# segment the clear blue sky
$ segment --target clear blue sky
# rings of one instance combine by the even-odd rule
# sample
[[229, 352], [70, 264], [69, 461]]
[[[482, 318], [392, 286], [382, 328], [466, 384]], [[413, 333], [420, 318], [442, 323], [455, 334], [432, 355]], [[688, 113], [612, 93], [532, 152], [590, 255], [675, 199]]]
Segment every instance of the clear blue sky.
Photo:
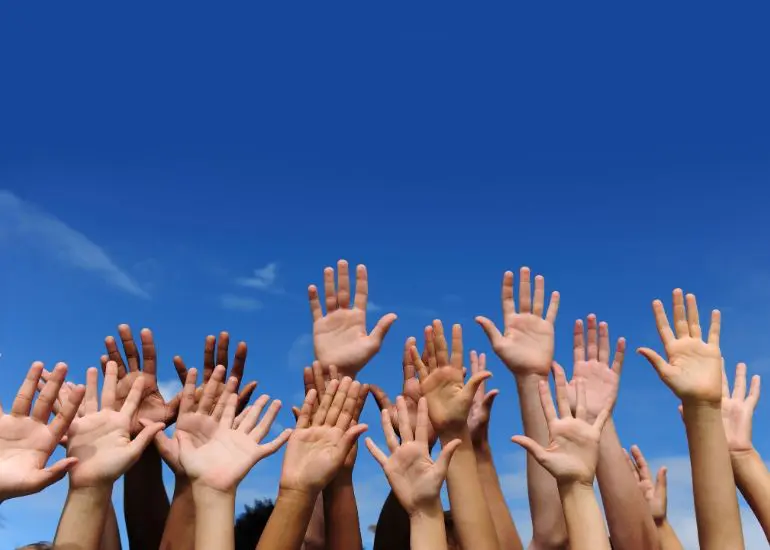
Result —
[[[0, 367], [4, 378], [0, 398], [8, 404], [31, 360], [68, 361], [75, 380], [99, 360], [103, 338], [121, 322], [154, 329], [162, 359], [161, 380], [175, 379], [170, 357], [177, 353], [199, 366], [204, 335], [225, 329], [251, 344], [247, 372], [269, 394], [294, 402], [301, 389], [301, 368], [311, 355], [306, 285], [321, 282], [322, 269], [340, 257], [369, 266], [371, 299], [380, 309], [369, 320], [390, 310], [400, 315], [383, 348], [361, 377], [398, 392], [401, 351], [405, 337], [417, 334], [435, 316], [464, 325], [468, 348], [490, 351], [474, 315], [500, 316], [499, 287], [503, 271], [528, 265], [563, 295], [557, 330], [557, 360], [570, 367], [571, 323], [593, 311], [632, 347], [658, 344], [649, 303], [679, 285], [697, 294], [704, 309], [719, 307], [724, 311], [723, 349], [729, 365], [747, 360], [750, 371], [769, 375], [770, 271], [768, 211], [770, 154], [767, 6], [757, 2], [731, 6], [652, 4], [631, 8], [616, 3], [496, 6], [387, 4], [277, 5], [187, 3], [122, 7], [92, 2], [73, 5], [13, 3], [1, 7], [0, 36], [3, 110], [0, 120], [0, 276]], [[644, 360], [629, 355], [616, 416], [626, 444], [639, 443], [651, 458], [683, 457], [687, 448], [673, 398]], [[520, 427], [512, 379], [493, 359], [493, 386], [502, 389], [493, 421], [493, 443], [508, 495], [523, 533], [530, 531], [520, 488], [523, 453], [507, 441]], [[52, 537], [65, 484], [43, 497], [3, 504], [5, 536], [14, 544]], [[373, 461], [362, 452], [359, 467], [363, 525], [374, 522], [386, 487]], [[273, 458], [247, 479], [241, 501], [273, 491], [281, 459]], [[274, 262], [276, 276], [265, 291], [241, 286], [236, 281]], [[365, 412], [376, 438], [382, 437], [373, 401]], [[757, 433], [766, 428], [768, 396], [759, 404]], [[770, 444], [760, 440], [758, 448], [770, 457]]]

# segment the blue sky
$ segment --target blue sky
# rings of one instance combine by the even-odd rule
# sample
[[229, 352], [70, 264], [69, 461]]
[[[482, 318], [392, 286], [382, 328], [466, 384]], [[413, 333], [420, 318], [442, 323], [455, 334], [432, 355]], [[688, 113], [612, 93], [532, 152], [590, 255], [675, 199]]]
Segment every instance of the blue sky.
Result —
[[[490, 350], [473, 316], [500, 318], [499, 287], [503, 271], [528, 265], [563, 295], [557, 327], [557, 359], [569, 367], [572, 322], [592, 312], [610, 323], [611, 336], [660, 349], [649, 304], [678, 286], [697, 294], [703, 309], [723, 309], [723, 349], [729, 365], [746, 360], [751, 371], [770, 375], [770, 354], [765, 345], [770, 323], [770, 226], [766, 222], [770, 168], [770, 85], [766, 69], [768, 6], [653, 5], [631, 8], [611, 3], [554, 6], [370, 5], [303, 6], [205, 5], [194, 2], [131, 10], [98, 3], [46, 6], [45, 12], [22, 3], [4, 6], [0, 26], [4, 106], [0, 131], [0, 298], [0, 366], [5, 378], [0, 397], [8, 404], [31, 360], [67, 361], [77, 381], [99, 360], [103, 338], [122, 322], [154, 329], [161, 358], [161, 380], [174, 381], [173, 354], [200, 366], [204, 336], [225, 329], [250, 344], [247, 376], [288, 404], [299, 399], [302, 366], [311, 358], [306, 285], [321, 282], [322, 269], [342, 257], [368, 266], [375, 318], [391, 310], [400, 315], [381, 352], [361, 376], [396, 394], [400, 386], [400, 355], [405, 337], [417, 334], [435, 316], [464, 325], [467, 349]], [[616, 416], [625, 444], [638, 443], [655, 462], [667, 462], [684, 495], [671, 512], [688, 542], [693, 540], [684, 436], [673, 398], [644, 360], [628, 356]], [[507, 441], [521, 427], [511, 378], [494, 358], [492, 386], [502, 389], [493, 420], [493, 444], [507, 494], [524, 537], [530, 533], [523, 490], [523, 453]], [[3, 504], [4, 539], [16, 544], [52, 537], [66, 485], [59, 484], [44, 495]], [[374, 462], [362, 452], [358, 468], [362, 524], [374, 523], [387, 487]], [[279, 457], [257, 467], [243, 485], [240, 501], [274, 492]], [[270, 265], [263, 289], [238, 284]], [[381, 436], [373, 401], [364, 412], [376, 439]], [[768, 416], [767, 396], [758, 408], [757, 434]], [[770, 444], [759, 439], [757, 446], [767, 459]], [[290, 425], [288, 406], [280, 421]]]

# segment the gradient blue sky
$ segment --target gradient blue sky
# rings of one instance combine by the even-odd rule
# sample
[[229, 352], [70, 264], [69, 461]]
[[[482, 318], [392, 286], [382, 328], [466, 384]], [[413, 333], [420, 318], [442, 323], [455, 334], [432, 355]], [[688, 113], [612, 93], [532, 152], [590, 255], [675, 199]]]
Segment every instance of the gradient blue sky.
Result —
[[[401, 345], [434, 317], [464, 325], [467, 348], [489, 351], [482, 332], [471, 320], [479, 313], [500, 320], [499, 287], [503, 270], [529, 265], [563, 296], [557, 327], [557, 359], [569, 367], [572, 322], [593, 311], [609, 322], [612, 336], [659, 348], [649, 303], [679, 285], [698, 295], [703, 308], [724, 311], [723, 349], [729, 365], [746, 360], [751, 372], [770, 374], [770, 289], [767, 212], [770, 153], [767, 5], [653, 4], [630, 8], [616, 3], [494, 6], [392, 4], [278, 5], [184, 3], [122, 6], [90, 2], [39, 6], [19, 2], [2, 6], [0, 33], [3, 108], [0, 123], [0, 268], [2, 401], [8, 404], [31, 360], [68, 361], [76, 381], [99, 359], [103, 338], [121, 322], [154, 329], [162, 362], [160, 378], [172, 383], [174, 353], [199, 366], [204, 335], [224, 329], [250, 344], [247, 376], [288, 403], [299, 400], [302, 367], [312, 356], [306, 285], [321, 282], [322, 269], [340, 257], [369, 266], [373, 321], [391, 309], [400, 317], [362, 379], [380, 383], [393, 395], [399, 390]], [[695, 541], [684, 436], [673, 398], [642, 358], [629, 355], [616, 416], [625, 444], [638, 443], [655, 463], [666, 462], [681, 496], [673, 498], [671, 514], [690, 548]], [[492, 386], [501, 388], [491, 431], [507, 496], [525, 539], [530, 531], [523, 481], [523, 452], [507, 441], [521, 427], [511, 378], [494, 358]], [[40, 496], [4, 503], [1, 539], [16, 544], [51, 538], [67, 485], [61, 483]], [[374, 523], [387, 486], [375, 463], [362, 452], [357, 473], [363, 525]], [[238, 503], [274, 493], [280, 457], [259, 465], [244, 483]], [[273, 264], [263, 289], [242, 286], [237, 281]], [[375, 438], [382, 437], [373, 401], [364, 412]], [[757, 411], [757, 433], [766, 432], [767, 396]], [[758, 449], [770, 457], [770, 443], [759, 438]], [[280, 422], [291, 424], [287, 406]]]

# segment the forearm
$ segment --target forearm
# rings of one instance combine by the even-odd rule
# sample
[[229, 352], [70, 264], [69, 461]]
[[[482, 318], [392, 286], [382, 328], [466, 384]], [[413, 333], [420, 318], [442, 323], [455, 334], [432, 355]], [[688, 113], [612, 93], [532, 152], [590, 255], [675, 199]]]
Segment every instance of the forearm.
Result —
[[610, 545], [600, 508], [594, 494], [592, 486], [579, 483], [572, 483], [558, 487], [564, 512], [569, 541], [569, 550], [610, 550]]
[[352, 478], [352, 469], [343, 469], [327, 487], [323, 492], [324, 524], [325, 528], [326, 548], [330, 550], [360, 550], [362, 545], [358, 514]]
[[[533, 528], [532, 547], [539, 549], [557, 549], [566, 548], [568, 543], [567, 529], [556, 480], [527, 452], [527, 473], [528, 495]], [[549, 433], [539, 396], [538, 381], [548, 379], [535, 375], [516, 378], [518, 392], [524, 431], [526, 435], [545, 447], [549, 445]]]
[[325, 550], [326, 546], [323, 497], [319, 494], [314, 506], [310, 521], [304, 537], [303, 550]]
[[195, 546], [196, 515], [192, 489], [188, 479], [184, 476], [176, 476], [174, 495], [160, 546], [160, 550], [193, 550]]
[[657, 528], [658, 536], [660, 543], [660, 550], [684, 550], [684, 549], [673, 528], [665, 518], [662, 522], [658, 523]]
[[720, 405], [684, 403], [684, 416], [691, 462], [695, 511], [701, 550], [743, 548], [743, 539], [737, 498], [731, 463], [721, 417]]
[[115, 510], [111, 500], [110, 500], [105, 520], [105, 523], [101, 540], [100, 550], [121, 550], [122, 547], [120, 537], [119, 529]]
[[421, 510], [410, 515], [410, 543], [409, 548], [412, 550], [447, 550], [447, 544], [443, 510], [440, 499], [436, 498], [435, 502]]
[[257, 550], [296, 550], [300, 548], [318, 495], [294, 491], [286, 491], [280, 490], [274, 509], [258, 543]]
[[492, 455], [491, 449], [488, 442], [473, 445], [477, 464], [477, 469], [485, 500], [487, 502], [497, 536], [500, 550], [522, 550], [522, 543], [507, 505], [499, 483], [499, 478], [497, 474]]
[[234, 550], [234, 531], [235, 493], [225, 493], [207, 488], [193, 486], [193, 496], [195, 504], [196, 519], [195, 530], [195, 550], [207, 550], [215, 548], [219, 550]]
[[125, 473], [124, 494], [124, 512], [129, 545], [132, 550], [156, 550], [160, 545], [169, 511], [169, 504], [162, 477], [162, 463], [159, 453], [153, 444], [146, 448], [138, 462]]
[[638, 484], [629, 468], [613, 422], [611, 417], [604, 426], [600, 441], [599, 460], [596, 473], [608, 526], [615, 550], [634, 550], [640, 548], [656, 548], [658, 536], [656, 526], [643, 495], [638, 489]]
[[455, 452], [450, 463], [447, 475], [447, 486], [453, 523], [462, 548], [478, 550], [498, 550], [497, 536], [489, 509], [484, 499], [484, 495], [477, 471], [477, 466], [473, 448], [467, 428], [466, 429], [460, 432], [451, 434], [445, 433], [441, 435], [442, 446], [454, 439], [460, 439], [461, 443]]
[[731, 462], [737, 486], [754, 513], [763, 529], [767, 538], [770, 542], [770, 474], [760, 455], [754, 450], [731, 454]]
[[391, 490], [384, 504], [379, 516], [375, 531], [374, 550], [389, 550], [392, 548], [408, 548], [410, 539], [410, 519], [408, 514], [403, 508], [394, 493]]
[[55, 536], [54, 548], [65, 550], [98, 550], [105, 524], [105, 520], [112, 491], [112, 484], [104, 486], [70, 489]]

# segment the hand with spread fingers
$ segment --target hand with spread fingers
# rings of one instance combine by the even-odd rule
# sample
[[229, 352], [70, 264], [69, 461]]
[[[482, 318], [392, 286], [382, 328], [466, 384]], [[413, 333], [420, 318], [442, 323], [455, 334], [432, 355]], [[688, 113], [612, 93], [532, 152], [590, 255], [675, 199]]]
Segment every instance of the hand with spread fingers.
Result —
[[303, 404], [296, 427], [290, 438], [286, 449], [280, 483], [281, 490], [314, 495], [321, 491], [336, 475], [343, 466], [357, 439], [368, 427], [364, 424], [353, 424], [353, 415], [362, 385], [345, 376], [342, 381], [331, 380], [327, 386], [314, 415], [313, 410], [316, 406], [317, 393], [314, 388], [309, 391]]
[[390, 313], [383, 316], [371, 332], [367, 334], [366, 315], [368, 296], [368, 277], [365, 265], [357, 265], [355, 296], [352, 309], [348, 263], [342, 259], [338, 263], [338, 281], [335, 289], [334, 269], [329, 267], [324, 270], [324, 286], [326, 309], [326, 316], [322, 311], [318, 290], [313, 284], [308, 290], [311, 312], [313, 320], [313, 339], [316, 358], [326, 368], [335, 364], [341, 375], [353, 378], [379, 350], [386, 335], [396, 318], [396, 314]]
[[667, 467], [661, 467], [658, 472], [655, 482], [653, 482], [651, 472], [644, 456], [638, 446], [631, 446], [631, 455], [626, 451], [626, 457], [630, 468], [638, 483], [639, 488], [648, 504], [652, 517], [658, 524], [666, 519], [667, 513]]
[[[416, 373], [416, 367], [412, 358], [411, 348], [416, 346], [416, 340], [413, 336], [406, 339], [403, 356], [402, 365], [404, 379], [401, 395], [404, 399], [411, 425], [415, 426], [417, 421], [418, 403], [423, 394]], [[378, 386], [372, 385], [370, 389], [380, 410], [388, 412], [393, 428], [398, 436], [399, 433], [399, 421], [397, 407], [390, 400], [386, 393]], [[428, 420], [428, 441], [431, 449], [435, 443], [438, 436]], [[433, 327], [429, 325], [426, 329], [426, 340], [432, 340]], [[427, 362], [427, 354], [423, 352], [423, 362]]]
[[554, 363], [553, 369], [558, 410], [558, 416], [546, 381], [541, 381], [539, 385], [540, 398], [550, 433], [550, 444], [545, 448], [530, 438], [523, 436], [514, 436], [512, 440], [524, 448], [547, 470], [554, 476], [559, 484], [579, 483], [592, 487], [598, 460], [601, 431], [610, 414], [614, 401], [614, 396], [609, 396], [593, 423], [588, 421], [586, 383], [581, 377], [577, 381], [577, 400], [575, 416], [571, 410], [568, 395], [566, 377], [562, 368]]
[[720, 404], [722, 397], [722, 357], [719, 344], [721, 321], [718, 309], [712, 312], [707, 342], [703, 340], [695, 295], [689, 294], [685, 297], [681, 289], [674, 289], [673, 297], [674, 331], [670, 326], [662, 302], [658, 300], [653, 301], [653, 309], [657, 326], [668, 360], [664, 360], [658, 353], [648, 348], [642, 348], [638, 350], [654, 367], [663, 381], [684, 402]]
[[467, 429], [468, 416], [476, 393], [484, 380], [492, 376], [489, 371], [483, 371], [473, 374], [467, 383], [464, 383], [462, 329], [457, 324], [452, 327], [452, 350], [450, 355], [441, 321], [435, 320], [433, 324], [433, 331], [426, 331], [426, 355], [427, 363], [422, 360], [415, 346], [411, 348], [412, 358], [417, 368], [421, 389], [427, 400], [430, 420], [437, 433], [442, 437], [449, 436], [454, 437]]
[[[200, 399], [204, 387], [209, 381], [216, 367], [220, 365], [227, 371], [229, 363], [229, 349], [230, 337], [228, 332], [222, 331], [218, 337], [211, 335], [206, 337], [204, 345], [203, 370], [203, 382], [196, 390], [196, 402]], [[245, 342], [239, 342], [235, 350], [232, 369], [228, 378], [236, 378], [235, 392], [239, 390], [243, 378], [248, 351], [248, 347]], [[239, 413], [246, 407], [253, 393], [257, 387], [257, 381], [251, 381], [238, 393], [238, 409]], [[182, 386], [186, 383], [188, 369], [182, 357], [177, 355], [172, 359]], [[220, 383], [216, 388], [216, 399], [225, 391], [224, 383]]]
[[[492, 390], [486, 393], [486, 381], [483, 380], [474, 395], [467, 422], [470, 433], [471, 439], [475, 446], [488, 441], [489, 422], [491, 414], [491, 410], [495, 399], [499, 393], [499, 390]], [[470, 355], [471, 369], [472, 376], [481, 373], [486, 372], [486, 354], [483, 353], [479, 355], [476, 351], [471, 351]]]
[[33, 406], [34, 395], [43, 371], [43, 363], [35, 362], [31, 366], [10, 410], [6, 412], [0, 406], [0, 502], [12, 498], [36, 493], [59, 480], [77, 464], [77, 458], [67, 457], [46, 468], [46, 463], [73, 421], [86, 389], [76, 386], [69, 392], [54, 420], [49, 424], [50, 415], [67, 373], [67, 366], [63, 363], [57, 364], [40, 391], [40, 395]]
[[175, 432], [171, 440], [161, 431], [155, 437], [160, 452], [171, 463], [176, 463], [190, 479], [194, 489], [199, 486], [225, 493], [234, 493], [238, 484], [254, 465], [262, 459], [275, 453], [288, 439], [292, 430], [285, 430], [271, 442], [261, 444], [262, 439], [267, 435], [281, 406], [280, 401], [273, 401], [260, 421], [259, 417], [269, 400], [268, 396], [262, 395], [253, 406], [244, 411], [236, 424], [236, 411], [238, 398], [235, 392], [236, 382], [234, 378], [229, 379], [221, 397], [215, 405], [217, 386], [223, 383], [225, 368], [219, 365], [213, 372], [197, 407], [195, 407], [195, 397], [197, 369], [188, 370]]
[[502, 293], [504, 332], [500, 331], [490, 319], [480, 316], [475, 319], [485, 331], [495, 352], [509, 369], [516, 375], [524, 375], [535, 374], [548, 377], [554, 352], [554, 324], [558, 311], [560, 296], [558, 292], [553, 292], [547, 311], [543, 317], [545, 306], [545, 279], [539, 275], [535, 277], [534, 302], [532, 295], [530, 269], [523, 266], [520, 271], [519, 298], [519, 309], [517, 313], [514, 301], [514, 274], [509, 271], [504, 274]]
[[725, 372], [723, 371], [722, 399], [721, 411], [725, 432], [730, 453], [750, 452], [754, 450], [752, 439], [752, 421], [754, 412], [760, 396], [760, 376], [756, 374], [752, 377], [748, 394], [746, 394], [746, 372], [747, 368], [745, 363], [738, 363], [735, 373], [734, 387], [731, 395], [729, 391], [729, 383]]
[[590, 314], [587, 319], [587, 347], [584, 338], [584, 328], [582, 320], [577, 320], [574, 327], [573, 346], [574, 365], [572, 378], [567, 387], [571, 409], [575, 411], [577, 404], [577, 380], [581, 378], [585, 381], [587, 421], [593, 422], [604, 408], [605, 403], [609, 400], [616, 401], [625, 352], [625, 338], [620, 338], [617, 343], [614, 359], [610, 369], [610, 348], [609, 329], [607, 323], [603, 322], [598, 324], [598, 332], [596, 315]]
[[75, 488], [111, 485], [135, 463], [156, 434], [163, 429], [163, 423], [148, 421], [132, 441], [131, 434], [132, 419], [138, 414], [144, 388], [144, 378], [136, 377], [125, 399], [118, 401], [118, 368], [115, 362], [109, 361], [106, 366], [101, 398], [101, 409], [98, 400], [98, 371], [94, 368], [88, 369], [84, 403], [85, 414], [72, 422], [68, 433], [67, 456], [78, 460], [70, 472], [70, 487]]

